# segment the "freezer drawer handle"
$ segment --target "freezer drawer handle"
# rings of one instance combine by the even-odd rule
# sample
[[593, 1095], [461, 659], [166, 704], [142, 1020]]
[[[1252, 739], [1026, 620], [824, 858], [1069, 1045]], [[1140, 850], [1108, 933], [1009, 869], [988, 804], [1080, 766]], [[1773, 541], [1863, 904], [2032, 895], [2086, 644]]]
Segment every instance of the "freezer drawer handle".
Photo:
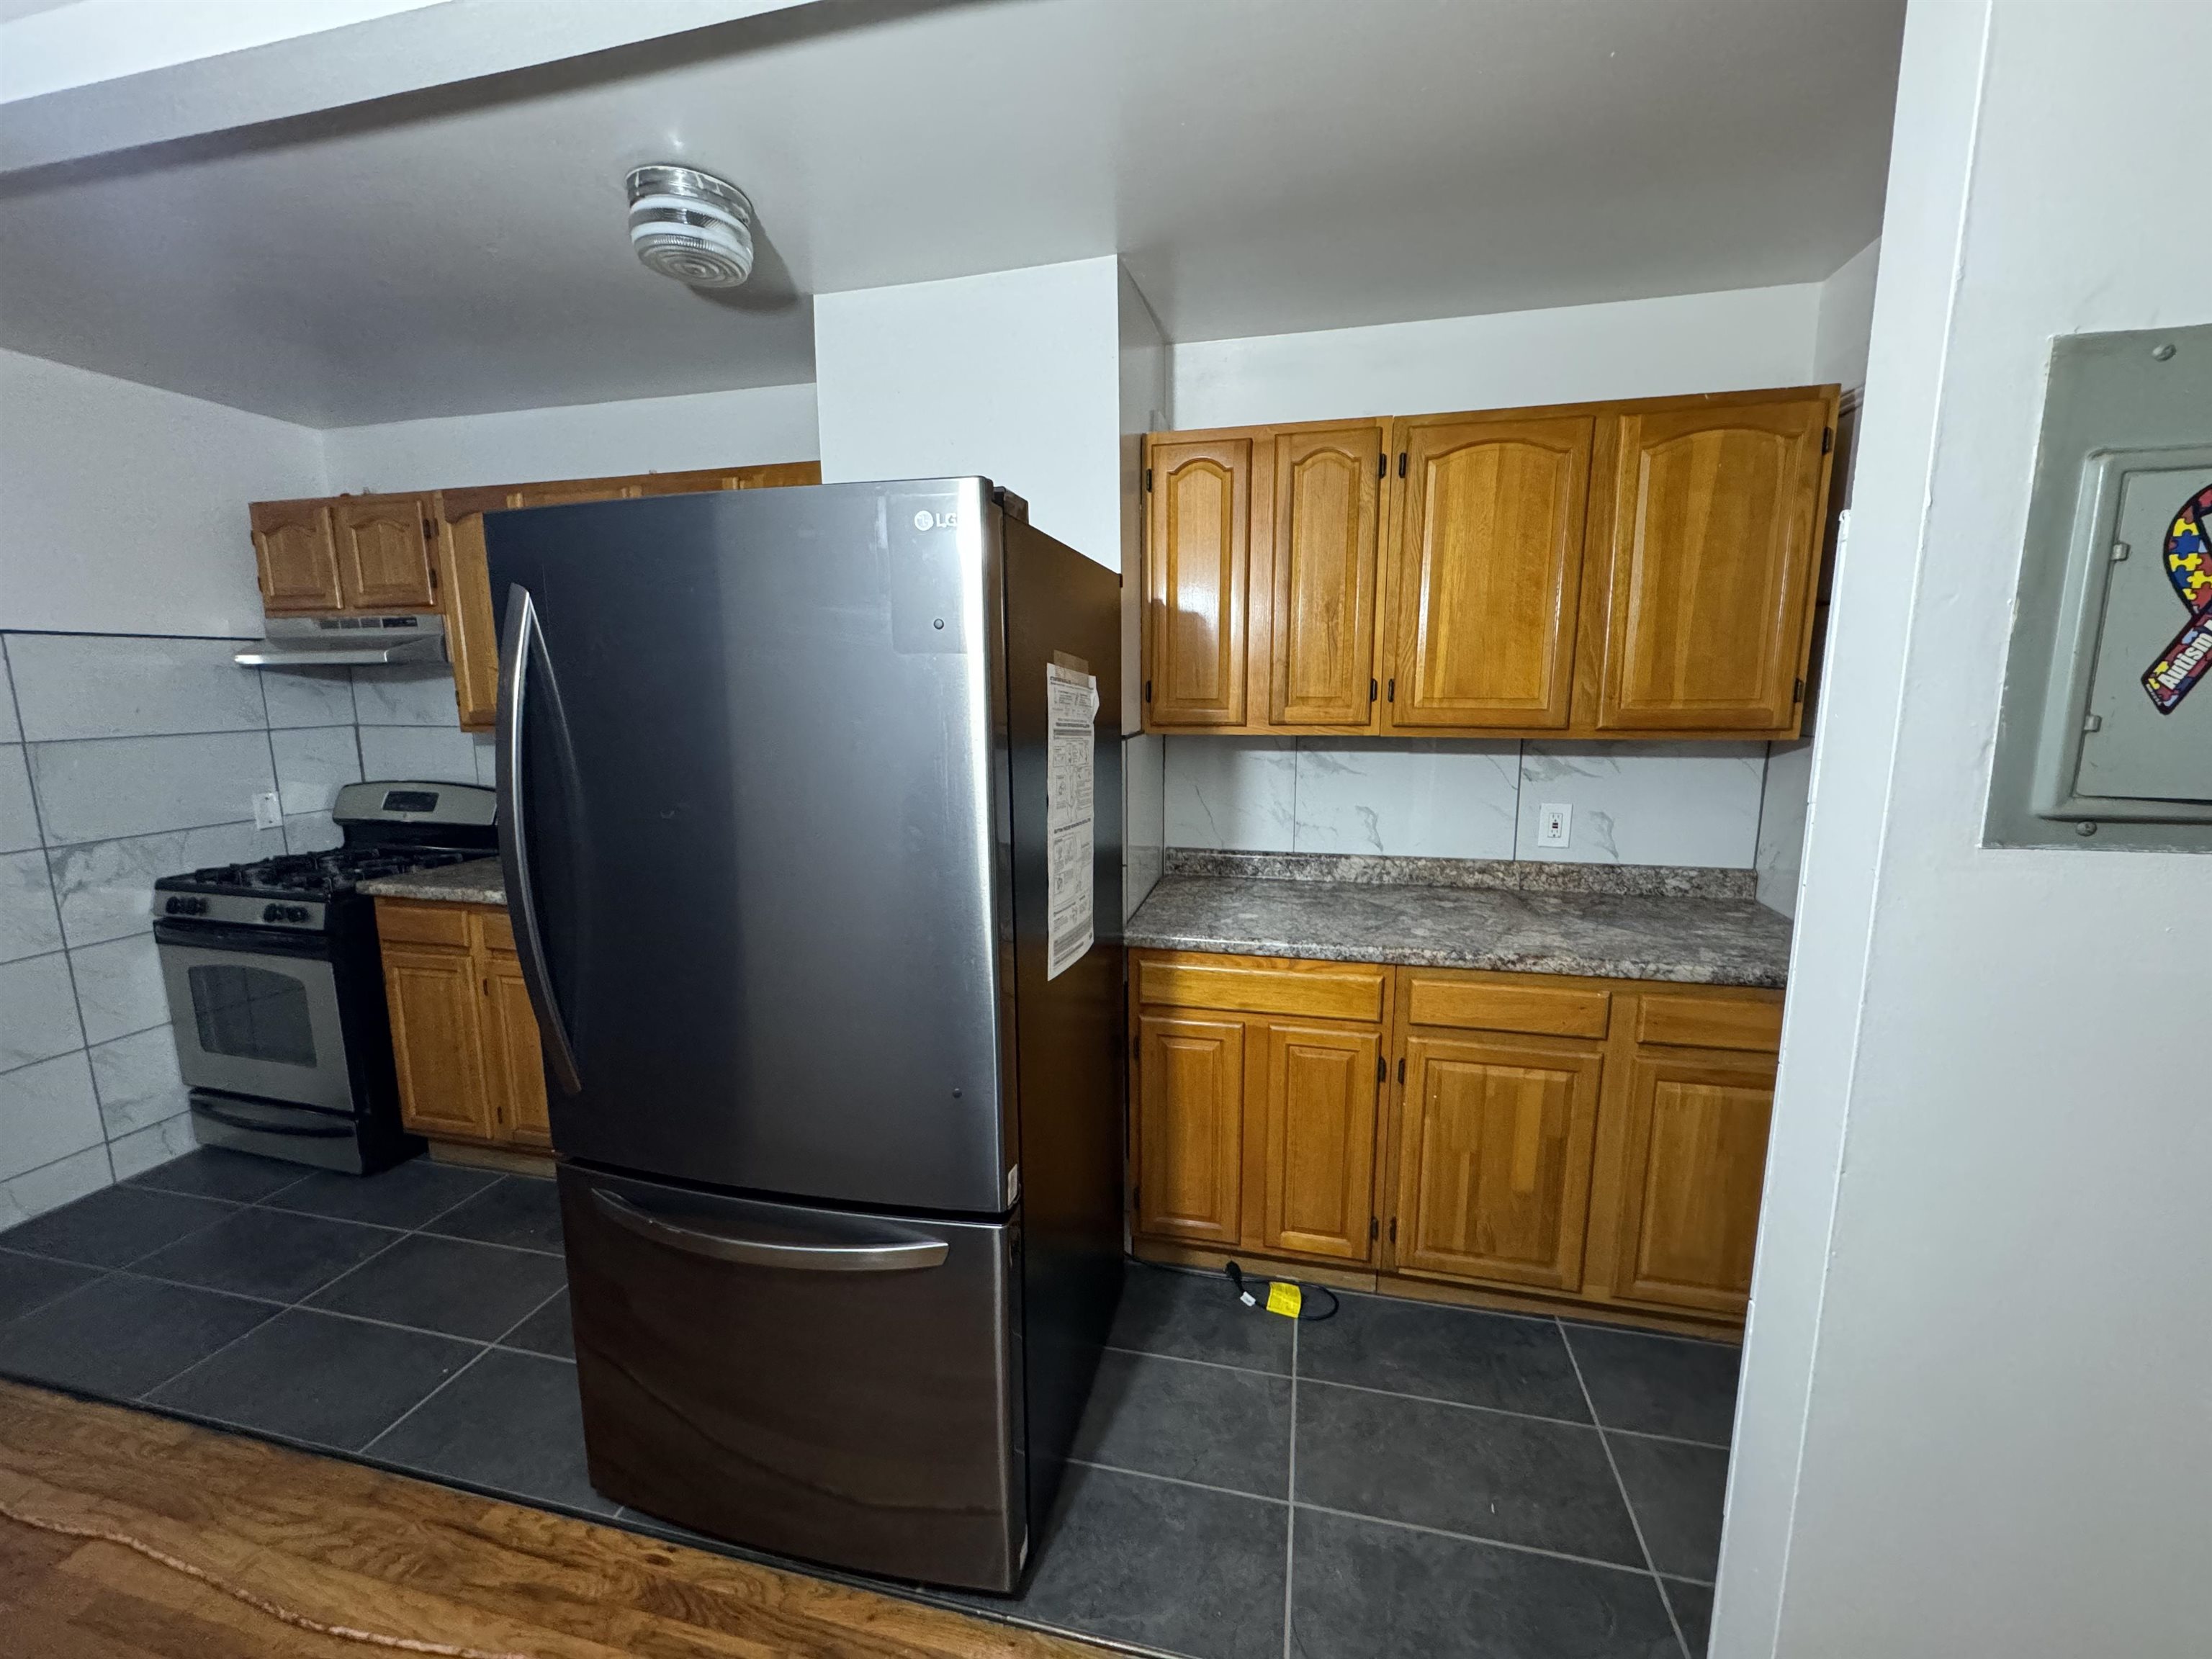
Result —
[[691, 1254], [748, 1265], [811, 1271], [854, 1272], [893, 1272], [933, 1268], [945, 1263], [949, 1246], [942, 1240], [915, 1236], [891, 1236], [865, 1243], [805, 1244], [755, 1239], [678, 1224], [655, 1216], [611, 1191], [595, 1188], [592, 1196], [600, 1211], [613, 1223], [644, 1238]]

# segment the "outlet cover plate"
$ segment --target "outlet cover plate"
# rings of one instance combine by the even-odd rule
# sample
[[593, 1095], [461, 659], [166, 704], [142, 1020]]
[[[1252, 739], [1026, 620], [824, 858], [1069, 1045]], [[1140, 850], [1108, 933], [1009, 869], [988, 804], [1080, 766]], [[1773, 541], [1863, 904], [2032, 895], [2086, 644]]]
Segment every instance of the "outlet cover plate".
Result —
[[1565, 848], [1571, 843], [1571, 805], [1559, 803], [1545, 803], [1540, 806], [1536, 842], [1540, 847]]

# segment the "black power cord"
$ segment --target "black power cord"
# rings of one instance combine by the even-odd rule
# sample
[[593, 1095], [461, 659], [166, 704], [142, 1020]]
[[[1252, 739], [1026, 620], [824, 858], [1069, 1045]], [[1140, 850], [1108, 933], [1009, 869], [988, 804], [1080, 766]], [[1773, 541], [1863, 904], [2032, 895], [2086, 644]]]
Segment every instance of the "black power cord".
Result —
[[[1261, 1288], [1258, 1294], [1248, 1287], [1239, 1264], [1232, 1261], [1226, 1264], [1225, 1273], [1243, 1304], [1259, 1309], [1267, 1305], [1268, 1294], [1279, 1284], [1288, 1286], [1298, 1294], [1298, 1309], [1294, 1317], [1302, 1322], [1316, 1322], [1332, 1317], [1338, 1312], [1341, 1303], [1334, 1292], [1325, 1285], [1302, 1286], [1295, 1281], [1255, 1281]], [[1328, 1298], [1328, 1307], [1322, 1311], [1310, 1311], [1308, 1303], [1316, 1294]]]

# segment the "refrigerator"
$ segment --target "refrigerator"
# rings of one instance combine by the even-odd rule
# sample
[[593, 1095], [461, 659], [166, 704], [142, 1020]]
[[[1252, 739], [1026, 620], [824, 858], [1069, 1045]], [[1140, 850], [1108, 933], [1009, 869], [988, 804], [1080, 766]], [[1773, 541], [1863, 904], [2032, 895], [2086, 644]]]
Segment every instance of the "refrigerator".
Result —
[[1001, 1592], [1013, 1589], [1041, 1534], [1119, 1295], [1124, 1054], [1119, 578], [1028, 525], [1019, 500], [975, 477], [675, 495], [510, 511], [486, 520], [501, 659], [496, 751], [501, 854], [517, 947], [544, 1051], [590, 1480], [606, 1498], [730, 1542], [874, 1575]]

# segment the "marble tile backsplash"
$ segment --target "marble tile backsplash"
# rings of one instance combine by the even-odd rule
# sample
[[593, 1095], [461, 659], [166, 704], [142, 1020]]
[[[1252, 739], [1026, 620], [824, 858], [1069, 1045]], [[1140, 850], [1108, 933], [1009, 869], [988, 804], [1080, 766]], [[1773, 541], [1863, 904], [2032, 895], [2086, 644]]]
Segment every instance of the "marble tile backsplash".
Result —
[[[1166, 738], [1166, 835], [1169, 846], [1264, 852], [1379, 854], [1395, 857], [1527, 860], [1752, 869], [1758, 860], [1766, 744], [1613, 743], [1577, 744], [1384, 739], [1348, 744], [1325, 738]], [[1536, 845], [1537, 815], [1551, 802], [1572, 808], [1571, 845], [1558, 849]]]
[[[489, 783], [491, 744], [460, 731], [449, 671], [441, 666], [251, 672], [234, 665], [233, 641], [9, 632], [0, 641], [0, 1227], [185, 1152], [192, 1143], [151, 925], [152, 881], [164, 874], [337, 844], [331, 809], [339, 787], [369, 776]], [[252, 822], [252, 797], [274, 789], [284, 811], [282, 827], [261, 830]]]

